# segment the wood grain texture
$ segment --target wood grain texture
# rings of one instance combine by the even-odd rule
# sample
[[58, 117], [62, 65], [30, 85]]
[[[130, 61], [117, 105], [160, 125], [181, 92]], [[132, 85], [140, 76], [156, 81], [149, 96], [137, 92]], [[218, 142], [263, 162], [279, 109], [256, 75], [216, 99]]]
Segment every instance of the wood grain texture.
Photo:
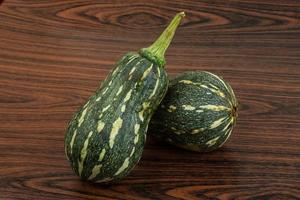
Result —
[[[163, 0], [111, 1], [71, 0], [67, 1], [29, 0], [5, 0], [0, 7], [0, 199], [165, 199], [300, 199], [300, 20], [300, 2], [296, 0], [233, 0], [169, 1]], [[181, 150], [159, 142], [149, 137], [140, 163], [129, 176], [118, 184], [112, 186], [94, 185], [79, 181], [72, 171], [64, 155], [63, 141], [67, 123], [76, 109], [90, 96], [111, 69], [114, 63], [126, 52], [138, 50], [149, 45], [163, 29], [177, 11], [185, 11], [187, 15], [166, 56], [167, 64], [166, 68], [171, 76], [187, 70], [207, 70], [222, 76], [233, 86], [240, 104], [239, 120], [231, 138], [223, 148], [217, 151], [205, 154], [199, 154]]]

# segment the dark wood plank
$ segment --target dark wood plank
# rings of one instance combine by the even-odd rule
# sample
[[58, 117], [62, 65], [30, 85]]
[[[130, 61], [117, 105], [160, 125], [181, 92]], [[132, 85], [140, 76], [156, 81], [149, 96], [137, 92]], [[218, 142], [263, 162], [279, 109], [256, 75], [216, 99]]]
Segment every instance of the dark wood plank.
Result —
[[[52, 1], [42, 0], [36, 1], [6, 0], [0, 7], [0, 199], [165, 199], [300, 199], [300, 41], [300, 2], [296, 0], [233, 0], [169, 1], [163, 0], [139, 1], [96, 1], [88, 0]], [[207, 70], [222, 76], [232, 85], [240, 102], [239, 121], [231, 138], [223, 148], [217, 151], [205, 154], [187, 152], [156, 141], [149, 137], [140, 163], [129, 176], [118, 184], [111, 186], [95, 185], [79, 181], [70, 168], [64, 155], [63, 142], [66, 125], [73, 113], [93, 92], [111, 69], [113, 65], [125, 52], [138, 50], [150, 44], [164, 28], [177, 11], [185, 11], [187, 15], [167, 54], [167, 70], [171, 76], [189, 70]]]

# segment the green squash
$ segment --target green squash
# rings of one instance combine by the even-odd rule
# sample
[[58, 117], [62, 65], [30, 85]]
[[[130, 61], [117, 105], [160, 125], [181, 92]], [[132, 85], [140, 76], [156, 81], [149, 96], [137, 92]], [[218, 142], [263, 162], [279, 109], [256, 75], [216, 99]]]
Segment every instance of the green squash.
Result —
[[172, 39], [176, 29], [185, 13], [178, 13], [171, 22], [159, 38], [150, 47], [140, 50], [139, 53], [128, 53], [118, 62], [113, 70], [107, 77], [99, 88], [79, 110], [70, 121], [65, 138], [65, 154], [70, 163], [73, 170], [81, 179], [96, 182], [111, 182], [119, 180], [128, 174], [138, 162], [141, 157], [145, 143], [147, 127], [151, 117], [161, 101], [165, 94], [168, 86], [168, 79], [164, 67], [165, 63], [164, 54]]
[[230, 85], [217, 75], [205, 71], [201, 72], [188, 72], [180, 75], [171, 81], [166, 95], [158, 108], [152, 118], [149, 127], [149, 133], [176, 146], [192, 151], [203, 152], [215, 150], [223, 145], [229, 137], [236, 122], [237, 116], [237, 101]]

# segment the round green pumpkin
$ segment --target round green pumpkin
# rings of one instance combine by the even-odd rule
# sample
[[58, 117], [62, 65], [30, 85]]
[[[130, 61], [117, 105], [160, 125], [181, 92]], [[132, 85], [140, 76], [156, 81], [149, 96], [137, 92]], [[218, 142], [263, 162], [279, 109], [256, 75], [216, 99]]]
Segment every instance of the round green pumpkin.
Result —
[[209, 72], [201, 71], [203, 72], [188, 72], [180, 75], [171, 81], [166, 95], [151, 120], [149, 127], [149, 133], [176, 146], [192, 151], [203, 152], [215, 150], [223, 145], [230, 136], [237, 119], [237, 101], [233, 91], [229, 84], [225, 82], [222, 78]]

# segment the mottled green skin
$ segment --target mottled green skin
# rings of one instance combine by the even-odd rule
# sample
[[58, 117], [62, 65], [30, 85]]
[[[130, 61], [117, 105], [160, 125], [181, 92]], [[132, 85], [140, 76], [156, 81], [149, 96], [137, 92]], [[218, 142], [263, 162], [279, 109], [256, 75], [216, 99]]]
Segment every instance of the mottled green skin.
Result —
[[[236, 122], [237, 112], [237, 102], [234, 94], [230, 86], [224, 82], [223, 83], [214, 75], [208, 72], [187, 72], [170, 81], [168, 91], [162, 102], [152, 118], [149, 127], [149, 133], [176, 146], [189, 150], [200, 152], [212, 151], [222, 146], [228, 138]], [[206, 105], [220, 105], [230, 108], [230, 110], [215, 111], [201, 108], [199, 107]], [[201, 84], [213, 88], [208, 84], [212, 84], [226, 96], [224, 97], [220, 96], [208, 89], [198, 86]], [[223, 117], [227, 118], [217, 128], [209, 129], [213, 122]], [[192, 105], [195, 109], [193, 110], [185, 110], [183, 105]], [[198, 84], [196, 85], [183, 83], [182, 80], [188, 80]], [[206, 143], [217, 137], [219, 137], [214, 144], [210, 145]], [[197, 134], [192, 132], [196, 129], [202, 129]], [[224, 127], [231, 121], [233, 122], [226, 128]], [[203, 110], [203, 112], [197, 112], [197, 110]]]
[[[138, 54], [134, 53], [129, 53], [122, 58], [94, 95], [90, 97], [87, 103], [81, 107], [70, 122], [65, 139], [65, 149], [66, 155], [74, 171], [84, 180], [88, 180], [92, 172], [93, 167], [100, 164], [102, 165], [100, 173], [94, 178], [88, 181], [99, 182], [109, 182], [118, 180], [127, 175], [138, 162], [141, 157], [145, 141], [148, 124], [151, 117], [154, 111], [158, 106], [166, 92], [168, 85], [168, 81], [166, 73], [164, 69]], [[124, 121], [116, 136], [112, 150], [110, 147], [109, 142], [113, 124], [119, 117]], [[81, 151], [90, 131], [93, 131], [88, 144], [86, 157], [83, 162], [83, 169], [81, 175], [79, 173], [78, 164], [81, 160]], [[130, 156], [128, 167], [122, 173], [115, 175], [124, 162], [124, 160]], [[139, 112], [143, 109], [142, 103], [149, 102], [149, 106], [145, 111], [143, 115], [144, 120], [142, 122], [139, 116]], [[138, 132], [138, 142], [134, 145], [135, 133], [134, 128], [135, 124], [140, 124], [140, 128]], [[124, 99], [130, 90], [132, 90], [132, 94], [126, 103], [126, 109], [122, 113], [122, 105], [124, 105]], [[87, 108], [86, 114], [80, 128], [78, 123], [84, 108]], [[103, 121], [105, 125], [101, 132], [97, 132], [97, 126], [99, 121]], [[151, 65], [153, 66], [148, 75], [142, 81], [141, 79], [144, 73]], [[102, 161], [98, 161], [99, 155], [104, 147], [106, 151]], [[77, 128], [77, 132], [72, 149], [72, 154], [70, 144], [74, 133]], [[150, 97], [154, 90], [157, 81], [159, 81], [157, 88], [152, 97]], [[136, 69], [132, 74], [131, 80], [129, 74], [134, 66]], [[123, 85], [123, 89], [117, 96], [118, 90]], [[107, 105], [111, 105], [104, 113], [103, 110]], [[130, 157], [133, 148], [135, 149], [133, 155]], [[131, 62], [127, 62], [134, 57], [136, 57]], [[100, 97], [99, 101], [96, 100]], [[102, 114], [101, 118], [98, 117]]]

